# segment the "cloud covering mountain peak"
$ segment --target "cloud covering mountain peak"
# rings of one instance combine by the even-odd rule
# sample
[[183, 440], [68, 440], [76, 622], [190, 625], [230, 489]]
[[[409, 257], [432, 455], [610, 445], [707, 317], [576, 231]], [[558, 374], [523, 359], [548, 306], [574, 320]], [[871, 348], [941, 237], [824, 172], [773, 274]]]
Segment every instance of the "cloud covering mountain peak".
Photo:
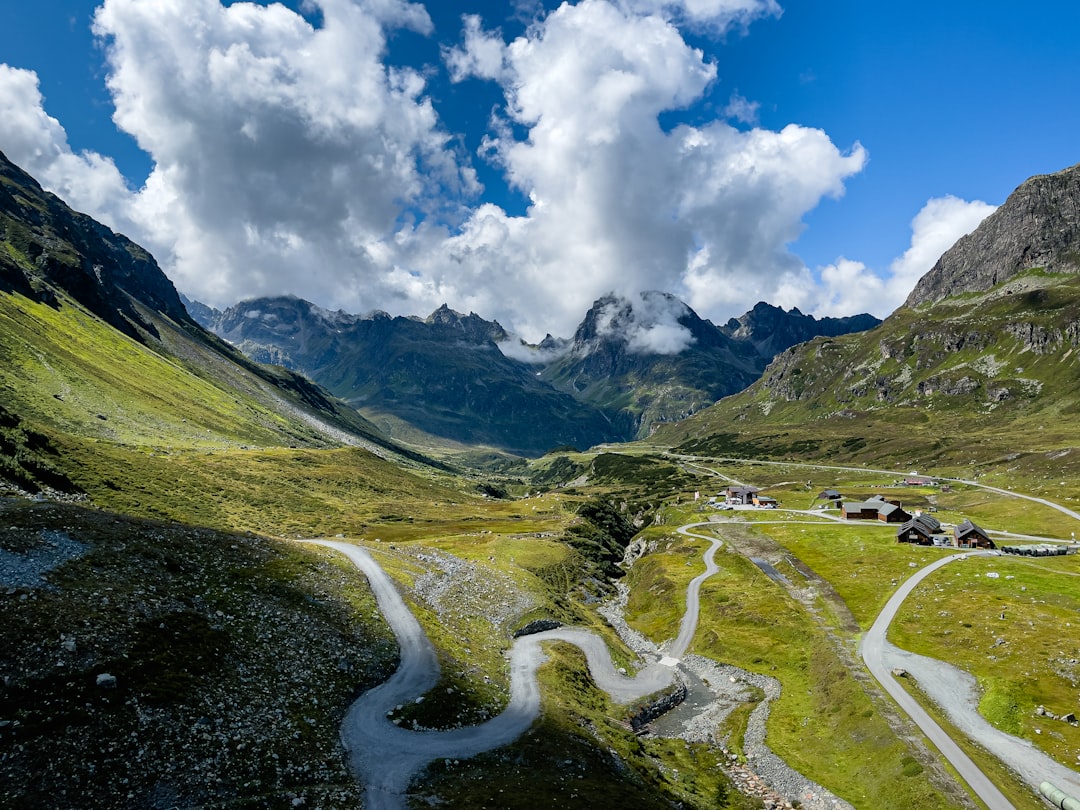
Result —
[[[446, 301], [457, 310], [489, 313], [515, 333], [536, 341], [550, 328], [567, 335], [584, 307], [608, 290], [629, 297], [644, 289], [668, 289], [711, 318], [727, 317], [762, 299], [811, 309], [835, 299], [788, 248], [820, 199], [843, 195], [845, 182], [864, 167], [868, 153], [857, 143], [841, 149], [820, 129], [791, 124], [780, 130], [734, 127], [721, 117], [661, 126], [662, 116], [700, 102], [718, 82], [722, 66], [688, 41], [689, 31], [714, 38], [780, 12], [774, 0], [583, 0], [539, 15], [523, 33], [509, 41], [474, 17], [466, 18], [458, 45], [443, 49], [445, 66], [392, 63], [387, 42], [401, 28], [429, 37], [433, 23], [424, 5], [393, 0], [318, 0], [319, 25], [280, 4], [222, 3], [217, 0], [105, 0], [94, 17], [94, 29], [104, 47], [115, 123], [151, 157], [153, 169], [140, 187], [132, 189], [107, 156], [72, 150], [61, 123], [47, 115], [35, 74], [0, 65], [0, 146], [55, 193], [151, 249], [179, 289], [219, 307], [244, 297], [292, 293], [327, 307], [398, 313], [429, 310]], [[469, 155], [440, 115], [430, 78], [440, 69], [458, 82], [490, 82], [500, 95], [480, 156]], [[640, 321], [631, 339], [639, 351], [675, 352], [688, 338], [668, 312]], [[473, 160], [489, 161], [530, 204], [516, 213], [485, 197]]]

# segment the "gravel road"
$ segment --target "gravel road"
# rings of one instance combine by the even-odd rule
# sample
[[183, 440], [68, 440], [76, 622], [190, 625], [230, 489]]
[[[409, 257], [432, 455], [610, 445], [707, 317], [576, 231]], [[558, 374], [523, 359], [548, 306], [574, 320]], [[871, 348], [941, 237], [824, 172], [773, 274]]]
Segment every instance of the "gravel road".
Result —
[[562, 628], [519, 638], [512, 646], [510, 664], [510, 700], [505, 710], [492, 720], [476, 726], [446, 731], [412, 731], [395, 726], [386, 716], [397, 706], [429, 691], [438, 681], [440, 669], [433, 646], [383, 570], [363, 549], [347, 543], [332, 541], [310, 541], [342, 552], [367, 576], [382, 612], [395, 634], [401, 649], [401, 662], [396, 672], [384, 683], [362, 695], [348, 710], [340, 733], [354, 771], [365, 786], [365, 809], [391, 810], [405, 807], [405, 793], [412, 778], [425, 764], [437, 759], [466, 758], [511, 743], [529, 728], [540, 712], [540, 700], [536, 671], [546, 659], [540, 644], [559, 639], [576, 645], [584, 651], [594, 681], [618, 702], [629, 702], [663, 689], [674, 681], [674, 668], [654, 660], [632, 679], [617, 672], [604, 641], [586, 630]]
[[[415, 731], [402, 728], [386, 719], [395, 707], [429, 691], [439, 680], [439, 666], [434, 649], [391, 580], [363, 548], [337, 541], [310, 541], [342, 552], [367, 576], [381, 610], [401, 647], [401, 662], [393, 677], [355, 700], [343, 722], [341, 734], [353, 770], [365, 787], [365, 809], [393, 810], [405, 807], [405, 794], [414, 775], [430, 762], [439, 759], [463, 759], [513, 742], [533, 724], [541, 708], [536, 672], [546, 659], [541, 644], [550, 641], [564, 641], [578, 646], [584, 653], [594, 682], [617, 702], [628, 703], [671, 686], [675, 677], [675, 668], [681, 665], [716, 684], [713, 691], [741, 691], [746, 683], [760, 687], [768, 697], [751, 716], [745, 742], [757, 774], [779, 794], [796, 797], [810, 810], [836, 810], [851, 806], [790, 768], [763, 743], [769, 704], [779, 693], [778, 681], [694, 656], [681, 661], [697, 627], [700, 585], [718, 569], [713, 557], [722, 544], [718, 539], [690, 531], [709, 522], [683, 526], [676, 531], [711, 543], [703, 558], [707, 569], [688, 585], [687, 606], [677, 639], [660, 647], [632, 632], [618, 616], [617, 628], [638, 654], [650, 662], [631, 679], [616, 669], [604, 640], [587, 630], [565, 627], [517, 638], [510, 652], [510, 699], [502, 714], [481, 725], [446, 731]], [[706, 739], [711, 731], [698, 721], [685, 734]]]
[[1072, 795], [1080, 795], [1080, 775], [1066, 768], [1037, 750], [1029, 742], [997, 730], [978, 713], [978, 686], [971, 675], [947, 663], [901, 650], [887, 641], [885, 635], [901, 604], [921, 581], [939, 568], [969, 556], [993, 555], [993, 552], [970, 552], [940, 559], [922, 569], [906, 581], [890, 599], [862, 640], [860, 648], [864, 661], [874, 676], [923, 731], [991, 810], [1008, 810], [1013, 807], [987, 777], [903, 688], [892, 674], [894, 667], [906, 670], [944, 711], [959, 730], [974, 739], [1011, 768], [1036, 790], [1042, 781], [1049, 781]]

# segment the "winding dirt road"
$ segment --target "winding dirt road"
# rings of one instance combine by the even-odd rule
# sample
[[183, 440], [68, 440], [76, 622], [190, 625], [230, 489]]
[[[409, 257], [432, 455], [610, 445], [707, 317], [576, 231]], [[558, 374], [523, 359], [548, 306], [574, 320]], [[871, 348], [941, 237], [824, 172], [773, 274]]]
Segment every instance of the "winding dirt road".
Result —
[[365, 807], [369, 810], [394, 810], [405, 807], [405, 793], [414, 775], [433, 760], [467, 758], [513, 742], [533, 724], [541, 709], [536, 671], [546, 658], [541, 645], [547, 641], [566, 641], [583, 650], [594, 682], [617, 702], [627, 703], [661, 690], [673, 682], [675, 666], [688, 647], [698, 624], [700, 584], [718, 570], [713, 558], [722, 541], [689, 531], [706, 523], [687, 524], [676, 531], [711, 543], [704, 555], [706, 571], [691, 582], [687, 592], [687, 609], [680, 624], [680, 633], [663, 658], [648, 665], [632, 679], [617, 672], [604, 641], [589, 631], [575, 628], [561, 628], [518, 638], [510, 650], [510, 698], [506, 709], [494, 719], [476, 726], [446, 731], [412, 731], [394, 725], [386, 717], [397, 705], [410, 702], [429, 691], [439, 681], [440, 669], [435, 650], [388, 576], [363, 548], [346, 543], [326, 540], [309, 541], [341, 552], [367, 576], [380, 609], [400, 644], [400, 666], [387, 681], [366, 692], [349, 707], [340, 732], [353, 770], [365, 786]]

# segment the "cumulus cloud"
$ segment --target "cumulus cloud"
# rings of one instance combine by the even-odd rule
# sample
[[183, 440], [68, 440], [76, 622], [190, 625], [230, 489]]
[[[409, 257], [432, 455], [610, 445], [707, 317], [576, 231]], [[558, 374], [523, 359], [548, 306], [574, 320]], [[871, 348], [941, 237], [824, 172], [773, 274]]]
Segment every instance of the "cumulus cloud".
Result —
[[[0, 102], [19, 112], [0, 120], [3, 148], [59, 193], [150, 248], [182, 291], [218, 306], [260, 294], [294, 293], [329, 307], [409, 313], [429, 311], [442, 302], [498, 320], [528, 339], [571, 332], [592, 301], [610, 291], [629, 297], [649, 288], [670, 291], [710, 317], [735, 315], [757, 302], [805, 293], [807, 270], [786, 247], [800, 235], [803, 216], [823, 198], [842, 195], [846, 178], [862, 170], [867, 156], [859, 143], [842, 150], [823, 131], [793, 124], [779, 131], [734, 128], [723, 120], [663, 129], [660, 114], [693, 106], [715, 85], [722, 67], [684, 39], [684, 25], [726, 32], [780, 11], [773, 0], [582, 0], [537, 17], [522, 36], [509, 42], [471, 16], [464, 19], [460, 45], [443, 53], [451, 79], [496, 81], [506, 100], [495, 116], [482, 152], [531, 203], [519, 217], [484, 199], [469, 162], [441, 121], [422, 72], [385, 63], [387, 36], [395, 26], [430, 34], [432, 23], [421, 5], [400, 0], [317, 0], [323, 22], [317, 29], [284, 6], [197, 0], [104, 0], [93, 26], [104, 45], [116, 123], [150, 155], [154, 168], [141, 189], [128, 189], [109, 159], [71, 152], [61, 125], [46, 114], [33, 74], [7, 71]], [[671, 322], [659, 319], [639, 331], [642, 350], [667, 350], [685, 337]], [[754, 105], [743, 102], [724, 114], [750, 124]]]
[[46, 113], [37, 74], [0, 63], [0, 147], [7, 157], [33, 176], [44, 186], [60, 196], [77, 209], [106, 220], [120, 229], [127, 223], [123, 213], [130, 195], [126, 182], [112, 160], [97, 153], [86, 151], [77, 154], [72, 151], [61, 123]]
[[485, 32], [482, 28], [481, 18], [477, 15], [466, 15], [463, 19], [463, 43], [460, 47], [444, 49], [443, 56], [448, 68], [452, 81], [459, 82], [471, 76], [493, 80], [500, 80], [505, 69], [504, 58], [504, 44], [499, 32]]
[[783, 11], [776, 0], [623, 0], [624, 7], [639, 13], [662, 13], [673, 14], [699, 24], [706, 24], [724, 30], [734, 27], [745, 27], [754, 20], [766, 16], [780, 16]]
[[[492, 206], [482, 207], [449, 243], [451, 252], [470, 272], [492, 280], [500, 298], [516, 310], [515, 327], [539, 335], [553, 323], [569, 330], [584, 306], [566, 307], [565, 303], [590, 301], [610, 290], [626, 296], [657, 287], [683, 296], [699, 311], [748, 305], [767, 297], [803, 264], [785, 247], [800, 234], [802, 216], [824, 196], [840, 196], [845, 178], [861, 170], [867, 156], [859, 144], [843, 153], [819, 130], [792, 125], [779, 132], [757, 129], [744, 133], [721, 121], [663, 131], [657, 119], [663, 111], [681, 109], [700, 99], [717, 77], [717, 66], [688, 44], [672, 20], [656, 12], [677, 4], [637, 3], [637, 12], [603, 0], [586, 0], [576, 5], [564, 4], [523, 36], [503, 46], [500, 82], [506, 94], [506, 126], [496, 128], [488, 142], [488, 153], [533, 203], [525, 217], [512, 217]], [[478, 63], [468, 55], [481, 40], [488, 49], [495, 36], [468, 27], [457, 65]], [[755, 7], [768, 4], [720, 4], [714, 10]], [[512, 284], [497, 284], [509, 264], [513, 272]], [[514, 137], [515, 127], [527, 130], [526, 137]], [[480, 301], [468, 305], [484, 312]]]
[[917, 282], [958, 239], [974, 230], [996, 207], [981, 201], [966, 201], [950, 195], [929, 200], [912, 220], [912, 237], [910, 247], [891, 263], [886, 275], [880, 276], [861, 262], [842, 257], [820, 271], [821, 285], [806, 284], [803, 290], [810, 290], [817, 300], [808, 305], [821, 315], [844, 315], [865, 311], [883, 318], [902, 304]]
[[760, 102], [751, 102], [737, 92], [732, 94], [728, 104], [723, 111], [726, 118], [735, 120], [745, 124], [756, 124], [758, 121], [758, 114], [760, 106]]
[[429, 32], [432, 23], [421, 6], [393, 0], [357, 4], [346, 0], [321, 0], [323, 25], [318, 30], [284, 6], [237, 3], [224, 8], [217, 0], [164, 0], [150, 4], [129, 0], [107, 0], [94, 17], [94, 31], [107, 43], [108, 85], [117, 107], [113, 119], [153, 157], [155, 167], [135, 208], [145, 231], [180, 287], [219, 303], [232, 296], [291, 291], [329, 303], [358, 303], [361, 286], [378, 300], [402, 293], [383, 271], [399, 220], [413, 210], [426, 212], [471, 183], [469, 174], [459, 171], [418, 72], [384, 65], [387, 26], [407, 26]]

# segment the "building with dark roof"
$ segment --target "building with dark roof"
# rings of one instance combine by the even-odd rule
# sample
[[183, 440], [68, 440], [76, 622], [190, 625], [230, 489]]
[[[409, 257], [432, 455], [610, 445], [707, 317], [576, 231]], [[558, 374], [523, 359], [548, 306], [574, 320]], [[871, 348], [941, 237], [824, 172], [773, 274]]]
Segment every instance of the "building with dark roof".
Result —
[[984, 530], [969, 520], [965, 520], [954, 528], [953, 545], [959, 548], [977, 548], [996, 549], [995, 544]]
[[897, 531], [897, 541], [903, 543], [912, 543], [926, 546], [934, 544], [934, 536], [941, 531], [941, 524], [936, 518], [920, 513], [900, 526]]
[[910, 520], [912, 516], [901, 508], [900, 503], [887, 501], [882, 496], [878, 495], [866, 501], [860, 502], [849, 501], [841, 504], [841, 517], [848, 520], [877, 520], [888, 523], [902, 523]]
[[726, 492], [726, 499], [728, 503], [743, 505], [750, 505], [753, 501], [753, 497], [759, 492], [758, 488], [751, 486], [729, 486]]

